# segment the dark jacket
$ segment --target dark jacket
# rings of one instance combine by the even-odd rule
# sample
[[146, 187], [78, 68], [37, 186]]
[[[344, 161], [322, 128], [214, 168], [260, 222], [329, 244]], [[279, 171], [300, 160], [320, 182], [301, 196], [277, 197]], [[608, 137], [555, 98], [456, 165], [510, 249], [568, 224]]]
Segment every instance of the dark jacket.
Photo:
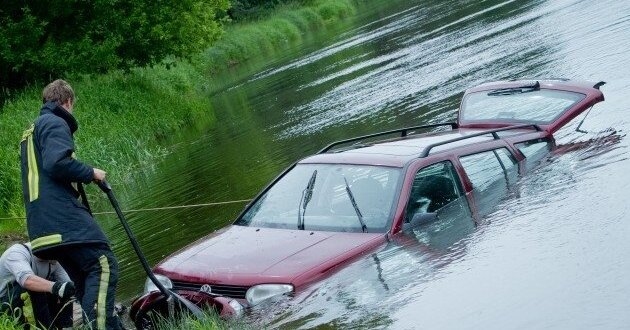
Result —
[[108, 243], [108, 240], [85, 206], [78, 200], [79, 194], [72, 183], [90, 183], [93, 178], [93, 168], [74, 159], [74, 148], [73, 133], [78, 129], [78, 123], [70, 113], [54, 102], [47, 102], [42, 108], [39, 116], [32, 127], [24, 133], [21, 145], [21, 160], [23, 195], [26, 209], [28, 234], [35, 254], [56, 246], [81, 243]]

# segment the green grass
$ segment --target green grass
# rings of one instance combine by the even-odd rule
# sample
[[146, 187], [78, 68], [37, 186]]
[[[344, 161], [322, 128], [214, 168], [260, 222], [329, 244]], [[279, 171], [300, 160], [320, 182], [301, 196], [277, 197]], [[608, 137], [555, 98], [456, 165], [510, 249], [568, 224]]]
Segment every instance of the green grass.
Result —
[[[130, 173], [139, 170], [146, 170], [154, 160], [162, 158], [165, 152], [159, 145], [159, 141], [175, 130], [190, 125], [200, 120], [211, 121], [214, 116], [206, 98], [195, 89], [193, 82], [194, 71], [190, 70], [191, 66], [183, 64], [176, 70], [168, 71], [164, 68], [138, 69], [128, 73], [115, 73], [94, 77], [79, 77], [70, 81], [74, 86], [77, 96], [74, 114], [79, 122], [80, 128], [75, 137], [78, 157], [91, 165], [104, 169], [117, 181], [127, 181]], [[22, 93], [18, 98], [6, 103], [1, 114], [3, 120], [0, 141], [0, 183], [3, 192], [0, 201], [0, 208], [10, 216], [20, 216], [24, 214], [21, 192], [18, 152], [18, 144], [23, 130], [29, 126], [38, 114], [40, 103], [37, 89]]]
[[1, 315], [0, 313], [0, 329], [7, 330], [22, 330], [25, 328], [19, 324], [18, 319], [10, 315], [2, 313]]
[[206, 330], [239, 329], [252, 329], [252, 326], [248, 325], [241, 319], [236, 318], [232, 319], [222, 319], [212, 310], [204, 310], [204, 313], [201, 318], [197, 318], [188, 314], [178, 318], [170, 319], [160, 319], [154, 327], [158, 330], [179, 330], [183, 329], [190, 330]]
[[295, 3], [290, 3], [276, 8], [270, 16], [260, 20], [241, 22], [227, 27], [225, 35], [212, 47], [200, 56], [201, 69], [209, 75], [224, 70], [228, 67], [236, 65], [261, 56], [271, 56], [289, 48], [293, 45], [302, 41], [304, 36], [313, 31], [324, 28], [328, 25], [357, 13], [354, 1], [348, 0], [319, 0], [310, 2], [310, 6], [302, 7]]
[[[174, 66], [168, 69], [163, 66], [135, 69], [130, 72], [115, 72], [102, 75], [88, 75], [64, 77], [73, 87], [77, 95], [75, 114], [80, 126], [75, 138], [78, 158], [92, 165], [108, 171], [108, 181], [125, 184], [132, 181], [133, 173], [152, 171], [152, 163], [162, 158], [168, 151], [159, 143], [176, 131], [198, 124], [211, 125], [214, 121], [214, 111], [211, 107], [208, 97], [213, 90], [221, 87], [221, 82], [214, 82], [213, 77], [235, 66], [249, 61], [268, 58], [303, 41], [304, 36], [354, 14], [357, 0], [315, 0], [284, 4], [269, 12], [268, 17], [228, 25], [222, 39], [204, 53], [193, 57], [192, 62], [170, 61]], [[4, 104], [0, 110], [0, 200], [0, 217], [23, 217], [24, 213], [21, 191], [18, 146], [22, 133], [36, 119], [41, 103], [41, 86], [31, 86]], [[0, 220], [0, 234], [13, 233], [25, 235], [25, 223], [23, 219]]]
[[[251, 326], [246, 325], [242, 320], [236, 319], [222, 319], [215, 313], [211, 311], [207, 311], [202, 317], [198, 319], [189, 315], [174, 319], [160, 319], [155, 326], [155, 330], [180, 330], [184, 329], [189, 330], [206, 330], [239, 329], [251, 329]], [[0, 316], [0, 329], [5, 330], [23, 330], [23, 326], [19, 324], [18, 319], [14, 316], [2, 313]], [[85, 327], [79, 326], [73, 329], [88, 329]]]

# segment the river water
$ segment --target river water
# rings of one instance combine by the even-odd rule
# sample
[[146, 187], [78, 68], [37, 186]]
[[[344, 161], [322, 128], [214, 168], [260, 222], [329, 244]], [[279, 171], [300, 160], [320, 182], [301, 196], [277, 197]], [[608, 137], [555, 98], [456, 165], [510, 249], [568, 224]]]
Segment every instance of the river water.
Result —
[[[279, 306], [261, 308], [246, 316], [248, 322], [269, 327], [294, 328], [497, 329], [564, 328], [629, 329], [630, 325], [630, 206], [626, 199], [630, 180], [626, 133], [629, 127], [627, 98], [630, 81], [630, 2], [561, 0], [547, 1], [395, 1], [376, 0], [361, 5], [359, 15], [306, 41], [298, 47], [264, 62], [242, 67], [210, 83], [224, 86], [207, 96], [215, 119], [178, 133], [163, 144], [170, 154], [122, 191], [123, 209], [168, 206], [250, 199], [286, 166], [336, 140], [394, 128], [454, 120], [463, 90], [485, 81], [512, 78], [559, 77], [608, 82], [602, 88], [607, 101], [595, 106], [581, 127], [589, 133], [575, 132], [578, 120], [559, 132], [556, 143], [569, 146], [568, 151], [554, 154], [537, 168], [521, 177], [508, 195], [499, 200], [477, 228], [439, 228], [432, 232], [400, 237], [382, 249], [337, 272], [331, 278]], [[245, 202], [217, 206], [133, 213], [128, 217], [151, 264], [195, 240], [233, 221]], [[126, 300], [141, 290], [144, 275], [115, 219], [105, 219], [123, 270], [119, 295]]]

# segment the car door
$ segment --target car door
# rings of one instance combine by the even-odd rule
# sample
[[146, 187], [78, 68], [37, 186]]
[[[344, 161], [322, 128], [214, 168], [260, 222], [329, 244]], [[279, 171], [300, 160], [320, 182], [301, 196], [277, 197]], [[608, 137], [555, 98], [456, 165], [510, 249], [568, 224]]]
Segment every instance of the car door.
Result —
[[424, 244], [433, 248], [446, 248], [472, 231], [475, 226], [464, 190], [458, 173], [450, 160], [444, 160], [420, 168], [415, 173], [406, 207], [403, 225], [403, 231], [414, 236]]
[[477, 128], [500, 127], [521, 124], [537, 124], [544, 130], [552, 134], [583, 112], [605, 98], [599, 88], [604, 82], [593, 83], [574, 81], [563, 79], [556, 80], [510, 81], [489, 83], [472, 88], [466, 91], [463, 97], [459, 112], [458, 123], [460, 127]]
[[410, 191], [409, 199], [406, 206], [405, 217], [405, 223], [409, 223], [427, 221], [431, 220], [435, 216], [440, 216], [452, 203], [462, 202], [466, 203], [466, 200], [462, 184], [453, 164], [450, 160], [445, 160], [424, 167], [418, 170], [415, 174]]

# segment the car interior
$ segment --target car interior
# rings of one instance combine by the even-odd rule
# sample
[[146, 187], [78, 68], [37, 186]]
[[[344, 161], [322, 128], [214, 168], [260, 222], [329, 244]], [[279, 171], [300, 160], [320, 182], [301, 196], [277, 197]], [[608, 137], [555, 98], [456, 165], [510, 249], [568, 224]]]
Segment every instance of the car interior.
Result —
[[414, 215], [418, 213], [427, 213], [436, 212], [440, 209], [461, 196], [460, 190], [455, 181], [451, 164], [448, 162], [435, 164], [423, 169], [417, 173], [411, 190], [410, 197], [407, 207], [406, 221], [410, 222]]

